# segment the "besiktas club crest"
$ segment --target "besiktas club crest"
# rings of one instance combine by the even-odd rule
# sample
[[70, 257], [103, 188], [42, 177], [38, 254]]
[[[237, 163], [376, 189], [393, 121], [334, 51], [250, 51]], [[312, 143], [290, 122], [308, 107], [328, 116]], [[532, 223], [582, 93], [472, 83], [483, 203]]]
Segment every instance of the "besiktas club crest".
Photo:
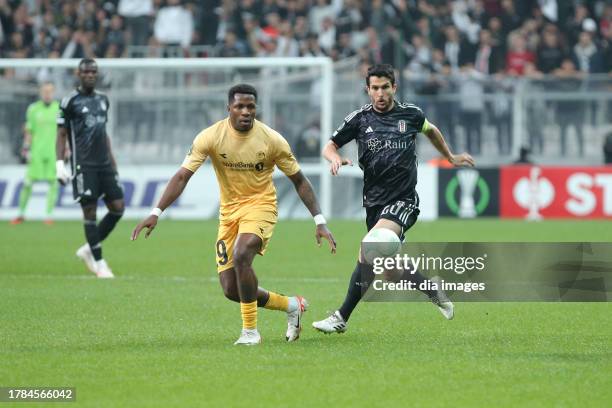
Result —
[[407, 129], [407, 125], [405, 121], [403, 120], [399, 120], [398, 125], [398, 129], [400, 133], [406, 133]]

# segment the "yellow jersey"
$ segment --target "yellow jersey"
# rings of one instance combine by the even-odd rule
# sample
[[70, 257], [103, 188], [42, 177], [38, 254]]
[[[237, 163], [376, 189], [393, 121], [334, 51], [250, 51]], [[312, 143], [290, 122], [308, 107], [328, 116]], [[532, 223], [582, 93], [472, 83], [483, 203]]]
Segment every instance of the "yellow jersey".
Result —
[[220, 188], [220, 219], [228, 216], [243, 206], [273, 206], [276, 211], [276, 191], [271, 177], [276, 165], [287, 177], [296, 174], [300, 169], [287, 141], [277, 132], [258, 120], [254, 120], [253, 127], [247, 132], [239, 132], [233, 129], [228, 117], [203, 130], [195, 138], [190, 150], [181, 166], [195, 173], [209, 156], [212, 162]]

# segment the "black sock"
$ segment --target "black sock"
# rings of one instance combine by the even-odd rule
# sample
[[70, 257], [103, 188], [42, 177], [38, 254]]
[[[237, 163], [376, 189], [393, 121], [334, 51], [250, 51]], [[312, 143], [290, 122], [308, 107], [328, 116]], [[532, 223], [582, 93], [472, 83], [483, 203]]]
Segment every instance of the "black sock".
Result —
[[114, 228], [123, 215], [123, 212], [115, 212], [109, 211], [103, 218], [97, 226], [99, 235], [100, 242], [104, 240], [110, 233]]
[[87, 241], [90, 247], [95, 260], [98, 261], [102, 258], [102, 247], [101, 247], [99, 231], [97, 226], [95, 220], [84, 220], [84, 224], [85, 234]]
[[366, 291], [374, 278], [373, 269], [372, 265], [362, 263], [358, 262], [352, 274], [349, 284], [348, 290], [344, 302], [340, 308], [339, 312], [346, 322], [349, 320], [351, 314]]
[[[406, 269], [401, 279], [404, 280], [410, 281], [415, 283], [416, 287], [430, 298], [437, 296], [437, 291], [431, 290], [421, 290], [421, 283], [428, 279], [417, 270], [411, 273], [412, 269]], [[423, 283], [423, 287], [427, 288], [427, 286]]]

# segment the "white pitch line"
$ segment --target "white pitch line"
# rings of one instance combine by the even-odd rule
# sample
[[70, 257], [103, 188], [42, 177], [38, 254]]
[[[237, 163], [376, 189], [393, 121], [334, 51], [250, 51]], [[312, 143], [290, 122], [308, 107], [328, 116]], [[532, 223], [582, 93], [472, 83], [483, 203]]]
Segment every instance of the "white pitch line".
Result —
[[[197, 277], [169, 276], [161, 277], [157, 276], [149, 277], [134, 275], [120, 275], [115, 277], [115, 281], [160, 281], [191, 282], [195, 281], [204, 282], [209, 282], [218, 283], [218, 277]], [[93, 275], [39, 275], [26, 274], [22, 275], [14, 274], [0, 274], [0, 279], [5, 278], [21, 280], [22, 279], [36, 280], [40, 279], [51, 280], [97, 280]], [[341, 278], [299, 278], [295, 277], [287, 278], [265, 278], [260, 278], [262, 282], [290, 282], [313, 283], [335, 283], [343, 281]]]

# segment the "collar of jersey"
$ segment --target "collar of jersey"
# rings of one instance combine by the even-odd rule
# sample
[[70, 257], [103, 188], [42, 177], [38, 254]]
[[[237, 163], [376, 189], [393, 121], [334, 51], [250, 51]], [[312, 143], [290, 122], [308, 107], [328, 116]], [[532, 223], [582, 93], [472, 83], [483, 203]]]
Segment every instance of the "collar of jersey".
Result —
[[228, 133], [234, 137], [241, 139], [245, 139], [251, 136], [253, 133], [255, 129], [257, 121], [258, 120], [254, 119], [252, 128], [247, 132], [240, 132], [233, 128], [233, 127], [230, 120], [228, 116], [227, 121], [227, 125], [229, 130]]
[[394, 99], [393, 102], [393, 107], [392, 109], [388, 111], [383, 113], [376, 111], [372, 104], [372, 112], [373, 112], [377, 115], [383, 116], [389, 114], [394, 111], [397, 107], [398, 105], [398, 101]]

